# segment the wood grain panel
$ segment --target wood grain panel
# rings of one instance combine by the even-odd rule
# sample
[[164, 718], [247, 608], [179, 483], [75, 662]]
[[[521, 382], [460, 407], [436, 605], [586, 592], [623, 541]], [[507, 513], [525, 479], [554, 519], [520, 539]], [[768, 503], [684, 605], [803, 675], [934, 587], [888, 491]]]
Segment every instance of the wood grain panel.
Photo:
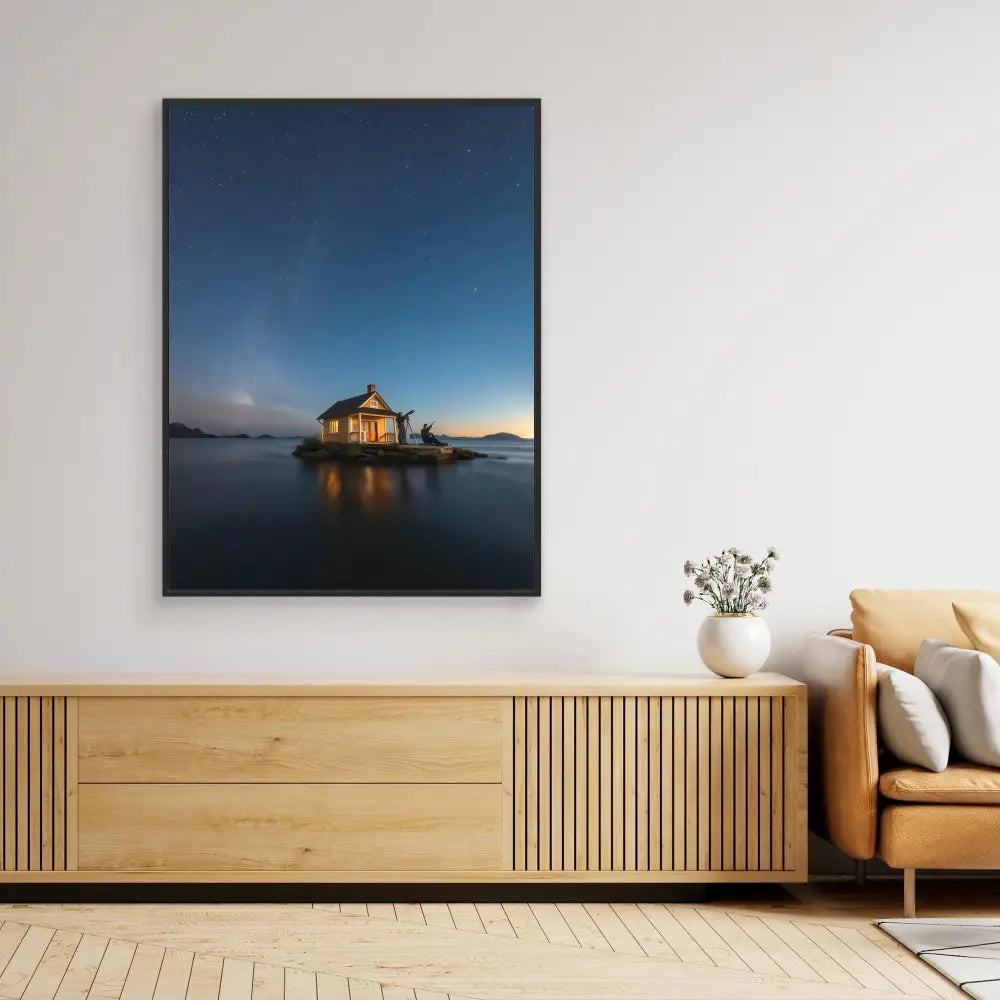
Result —
[[661, 852], [663, 846], [661, 832], [662, 802], [661, 791], [662, 734], [661, 711], [661, 698], [648, 698], [649, 778], [649, 822], [648, 845], [649, 870], [656, 871], [661, 870]]
[[716, 761], [712, 757], [710, 714], [710, 697], [698, 697], [698, 739], [697, 762], [698, 784], [697, 840], [697, 869], [706, 871], [712, 868], [710, 851], [711, 847], [711, 778]]
[[527, 803], [526, 774], [526, 699], [522, 697], [513, 699], [513, 757], [512, 761], [514, 810], [513, 819], [513, 848], [512, 867], [518, 867], [517, 859], [523, 859], [526, 855]]
[[721, 804], [722, 812], [722, 870], [731, 871], [735, 869], [735, 782], [734, 778], [735, 758], [734, 742], [735, 735], [734, 698], [721, 698], [722, 762]]
[[48, 695], [26, 696], [0, 698], [3, 759], [0, 786], [0, 814], [2, 821], [0, 840], [0, 871], [41, 872], [65, 871], [68, 867], [68, 801], [73, 788], [67, 778], [67, 715], [75, 709], [76, 699]]
[[538, 870], [552, 870], [551, 855], [552, 838], [550, 810], [551, 806], [551, 698], [543, 696], [537, 699], [538, 705], [538, 765], [537, 769], [538, 781]]
[[16, 698], [4, 697], [3, 702], [4, 728], [4, 827], [3, 831], [4, 847], [4, 870], [8, 871], [17, 869], [16, 856], [17, 851], [16, 828], [17, 804], [17, 770], [16, 766], [17, 740]]
[[770, 868], [771, 844], [771, 699], [757, 698], [759, 709], [759, 817], [758, 868]]
[[599, 808], [600, 796], [600, 702], [598, 698], [583, 699], [586, 705], [587, 724], [587, 870], [599, 870], [601, 866], [600, 851], [600, 837], [601, 833]]
[[797, 871], [803, 823], [804, 778], [794, 742], [802, 737], [798, 714], [803, 698], [700, 696], [671, 698], [619, 696], [572, 699], [567, 697], [527, 699], [527, 724], [518, 724], [521, 699], [514, 700], [510, 733], [515, 787], [540, 788], [536, 809], [515, 812], [515, 822], [525, 827], [513, 832], [513, 870], [543, 874], [547, 872], [663, 873], [664, 881], [687, 873], [752, 878], [756, 872]]
[[747, 786], [748, 777], [747, 766], [747, 698], [736, 698], [734, 704], [734, 871], [745, 871], [747, 867]]
[[80, 871], [111, 870], [142, 871], [192, 870], [285, 871], [345, 870], [396, 871], [457, 869], [491, 871], [500, 870], [500, 785], [422, 784], [311, 785], [299, 784], [148, 784], [144, 785], [80, 784]]
[[[501, 793], [502, 797], [501, 820], [501, 866], [506, 869], [512, 869], [515, 852], [514, 841], [515, 822], [514, 761], [517, 756], [514, 744], [509, 738], [502, 741], [501, 752]], [[504, 699], [501, 704], [501, 719], [502, 733], [514, 733], [515, 699]]]
[[698, 838], [698, 808], [699, 786], [698, 782], [699, 750], [698, 712], [699, 698], [684, 698], [682, 703], [685, 710], [685, 732], [684, 759], [685, 763], [683, 813], [685, 853], [682, 867], [688, 870], [695, 870], [699, 869]]
[[258, 698], [179, 697], [175, 698], [87, 698], [80, 703], [79, 727], [81, 783], [119, 783], [361, 782], [498, 783], [501, 779], [501, 700], [495, 698]]
[[588, 771], [587, 740], [588, 729], [587, 716], [588, 699], [584, 698], [566, 699], [575, 706], [575, 759], [574, 763], [575, 779], [575, 840], [574, 869], [585, 870], [588, 866], [587, 842], [588, 832], [587, 793]]
[[686, 867], [686, 777], [687, 773], [686, 756], [686, 730], [687, 718], [686, 699], [676, 697], [672, 698], [673, 715], [673, 774], [669, 789], [672, 798], [673, 852], [672, 870], [683, 871]]
[[760, 765], [758, 748], [759, 744], [759, 698], [750, 696], [746, 701], [746, 772], [747, 776], [746, 793], [747, 812], [746, 821], [746, 870], [757, 870], [759, 866], [759, 769]]
[[563, 870], [562, 852], [562, 819], [564, 814], [562, 764], [565, 758], [564, 753], [562, 727], [562, 698], [550, 698], [550, 765], [549, 792], [550, 854], [549, 867], [553, 870]]
[[563, 746], [562, 750], [563, 768], [563, 805], [565, 821], [563, 823], [563, 869], [573, 869], [576, 849], [576, 760], [575, 753], [576, 739], [575, 724], [576, 700], [571, 698], [562, 698], [563, 720]]
[[[636, 800], [635, 813], [635, 840], [636, 848], [634, 862], [630, 867], [635, 870], [650, 870], [649, 845], [649, 765], [650, 758], [649, 737], [649, 699], [644, 697], [632, 699], [634, 704], [635, 724], [635, 754], [630, 757], [634, 762], [633, 794]], [[626, 796], [629, 796], [629, 775], [627, 770], [626, 775]], [[627, 816], [630, 810], [626, 809]]]

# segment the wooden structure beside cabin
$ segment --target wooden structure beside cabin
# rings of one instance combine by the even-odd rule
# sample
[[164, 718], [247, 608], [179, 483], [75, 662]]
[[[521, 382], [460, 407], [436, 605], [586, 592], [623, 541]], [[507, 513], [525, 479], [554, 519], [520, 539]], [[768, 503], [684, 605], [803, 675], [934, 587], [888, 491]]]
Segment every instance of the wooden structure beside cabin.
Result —
[[376, 390], [375, 384], [368, 384], [366, 392], [334, 403], [317, 418], [321, 425], [320, 438], [322, 443], [348, 443], [393, 445], [397, 443], [396, 413], [388, 407], [384, 399]]

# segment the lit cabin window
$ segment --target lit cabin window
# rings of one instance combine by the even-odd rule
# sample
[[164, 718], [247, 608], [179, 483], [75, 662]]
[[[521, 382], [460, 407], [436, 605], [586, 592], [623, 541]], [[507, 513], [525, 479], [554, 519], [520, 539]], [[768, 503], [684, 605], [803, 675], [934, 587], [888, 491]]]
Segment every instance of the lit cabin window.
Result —
[[329, 432], [334, 433], [338, 432], [339, 428], [339, 420], [329, 420]]

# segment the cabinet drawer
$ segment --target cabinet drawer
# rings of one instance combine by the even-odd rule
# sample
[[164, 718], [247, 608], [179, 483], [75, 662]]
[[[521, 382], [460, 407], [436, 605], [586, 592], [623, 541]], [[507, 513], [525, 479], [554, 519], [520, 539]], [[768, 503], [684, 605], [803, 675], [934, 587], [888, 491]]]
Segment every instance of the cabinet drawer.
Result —
[[79, 786], [79, 866], [84, 871], [412, 871], [497, 870], [500, 866], [501, 789], [496, 785], [310, 785], [306, 784], [144, 785], [91, 784]]
[[81, 698], [79, 710], [80, 781], [89, 783], [224, 782], [500, 782], [501, 769], [500, 698], [377, 697], [371, 698], [253, 697]]

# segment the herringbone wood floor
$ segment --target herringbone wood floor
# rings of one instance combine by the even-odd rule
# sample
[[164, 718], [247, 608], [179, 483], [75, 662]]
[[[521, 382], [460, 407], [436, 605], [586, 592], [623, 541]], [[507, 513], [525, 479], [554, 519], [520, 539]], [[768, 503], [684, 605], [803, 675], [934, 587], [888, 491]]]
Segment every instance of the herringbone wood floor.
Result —
[[[872, 925], [872, 919], [896, 913], [898, 887], [799, 889], [797, 899], [775, 890], [741, 890], [745, 898], [701, 905], [644, 903], [341, 904], [259, 905], [0, 905], [0, 997], [28, 1000], [528, 1000], [606, 1000], [809, 998], [951, 998], [963, 995]], [[967, 886], [959, 891], [974, 896], [961, 913], [1000, 912], [1000, 906]], [[939, 887], [924, 894], [935, 913], [948, 905]]]

